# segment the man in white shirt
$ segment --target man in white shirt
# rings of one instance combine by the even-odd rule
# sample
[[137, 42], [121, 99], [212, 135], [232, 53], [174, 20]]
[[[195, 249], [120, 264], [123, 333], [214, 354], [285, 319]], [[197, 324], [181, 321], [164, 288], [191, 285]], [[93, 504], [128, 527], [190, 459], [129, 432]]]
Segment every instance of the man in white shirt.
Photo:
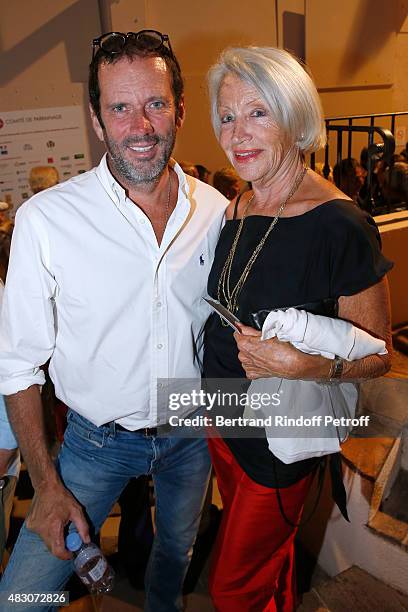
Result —
[[[181, 589], [190, 558], [209, 475], [210, 466], [205, 439], [157, 436], [157, 427], [166, 422], [166, 410], [157, 404], [159, 379], [196, 378], [200, 375], [200, 336], [209, 311], [202, 298], [227, 202], [213, 188], [185, 175], [170, 157], [184, 116], [183, 87], [179, 66], [166, 35], [147, 30], [134, 34], [111, 34], [95, 39], [89, 80], [92, 122], [97, 135], [106, 144], [107, 154], [97, 168], [35, 196], [18, 211], [3, 308], [0, 342], [0, 390], [7, 398], [9, 415], [35, 488], [35, 498], [0, 587], [4, 592], [39, 592], [60, 590], [72, 572], [71, 554], [64, 547], [64, 529], [73, 522], [84, 541], [97, 532], [130, 477], [152, 473], [156, 491], [156, 536], [146, 576], [146, 609], [154, 612], [182, 610]], [[45, 381], [40, 366], [48, 361], [57, 396], [70, 407], [67, 431], [56, 469], [46, 449], [41, 412], [40, 387]]]

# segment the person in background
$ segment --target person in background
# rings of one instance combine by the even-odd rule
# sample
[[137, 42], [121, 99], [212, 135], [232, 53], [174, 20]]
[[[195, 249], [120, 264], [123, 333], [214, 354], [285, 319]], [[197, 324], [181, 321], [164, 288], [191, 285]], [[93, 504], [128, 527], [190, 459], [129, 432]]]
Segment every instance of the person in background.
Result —
[[209, 182], [209, 178], [211, 174], [211, 171], [209, 170], [204, 166], [200, 164], [196, 164], [195, 166], [197, 170], [199, 180], [208, 184]]
[[29, 180], [30, 187], [34, 194], [38, 193], [55, 185], [59, 183], [59, 175], [57, 169], [53, 166], [37, 166], [30, 169]]
[[8, 202], [0, 201], [0, 232], [6, 234], [11, 235], [14, 226], [12, 221], [9, 216], [11, 206]]
[[9, 216], [9, 212], [11, 207], [9, 203], [7, 202], [0, 201], [0, 279], [5, 282], [7, 272], [12, 234], [14, 225]]
[[7, 540], [8, 534], [14, 494], [20, 469], [20, 456], [17, 442], [7, 416], [4, 397], [0, 394], [0, 566], [3, 568], [2, 562]]
[[380, 174], [381, 178], [381, 186], [385, 202], [389, 206], [393, 208], [399, 205], [403, 206], [407, 206], [408, 202], [408, 163], [404, 161], [398, 161], [388, 167]]
[[[316, 162], [315, 165], [314, 171], [318, 174], [324, 178], [326, 178], [324, 174], [324, 170], [325, 164], [322, 162]], [[328, 181], [333, 182], [333, 169], [330, 165], [329, 168], [329, 173], [327, 179]]]
[[333, 177], [335, 185], [344, 193], [350, 197], [356, 204], [359, 204], [359, 194], [364, 182], [366, 174], [364, 169], [355, 158], [347, 158], [336, 164], [333, 169]]
[[186, 161], [180, 161], [179, 164], [185, 174], [192, 176], [195, 178], [199, 178], [198, 172], [196, 167], [193, 163]]
[[[63, 440], [63, 435], [66, 425], [67, 406], [56, 398], [54, 386], [52, 381], [49, 376], [48, 363], [43, 365], [43, 369], [45, 377], [45, 381], [41, 391], [41, 398], [44, 409], [44, 422], [46, 434], [47, 445], [54, 455]], [[59, 174], [55, 166], [35, 166], [31, 168], [29, 176], [29, 184], [34, 195], [59, 184]]]
[[[93, 128], [107, 150], [98, 167], [37, 194], [18, 209], [1, 322], [0, 345], [0, 392], [6, 395], [8, 412], [36, 493], [0, 585], [3, 593], [59, 591], [73, 572], [72, 557], [63, 540], [67, 528], [76, 529], [85, 543], [98, 532], [111, 508], [132, 477], [152, 475], [156, 496], [155, 536], [146, 576], [146, 612], [182, 611], [182, 586], [190, 561], [210, 473], [210, 461], [206, 440], [188, 437], [185, 427], [178, 428], [178, 436], [166, 437], [159, 435], [168, 431], [168, 402], [161, 399], [162, 379], [200, 378], [203, 328], [210, 309], [202, 299], [228, 201], [212, 187], [186, 175], [171, 156], [184, 116], [183, 78], [167, 35], [149, 29], [134, 33], [107, 33], [94, 40], [89, 76], [90, 109]], [[55, 464], [46, 447], [39, 388], [45, 382], [40, 366], [48, 361], [57, 397], [70, 408], [63, 444]], [[178, 412], [182, 417], [195, 409], [189, 406]]]
[[213, 186], [224, 195], [227, 199], [232, 200], [240, 193], [241, 189], [241, 183], [240, 178], [237, 173], [233, 167], [224, 167], [214, 173], [213, 180]]
[[[0, 562], [1, 572], [3, 569], [3, 560], [7, 539], [14, 494], [20, 469], [20, 456], [17, 442], [7, 416], [4, 397], [0, 394]], [[0, 309], [3, 299], [4, 285], [0, 279]]]
[[[368, 172], [368, 147], [364, 147], [361, 149], [360, 156], [360, 164], [366, 173]], [[373, 158], [374, 164], [377, 160], [378, 156], [374, 154], [374, 160]]]
[[408, 142], [407, 142], [404, 149], [401, 150], [400, 154], [404, 159], [404, 161], [408, 163]]
[[369, 190], [368, 179], [369, 179], [368, 170], [369, 160], [368, 151], [368, 147], [363, 147], [360, 153], [360, 164], [365, 173], [364, 182], [358, 194], [358, 202], [361, 207], [371, 214], [373, 213], [375, 209], [384, 205], [384, 200], [378, 179], [378, 169], [382, 162], [380, 162], [380, 155], [377, 153], [373, 153], [371, 157], [371, 164], [372, 168], [370, 186]]
[[[329, 381], [364, 379], [383, 375], [390, 368], [390, 355], [375, 355], [351, 362], [303, 353], [291, 344], [274, 338], [262, 340], [260, 331], [255, 328], [257, 315], [291, 307], [332, 317], [340, 316], [385, 341], [391, 351], [390, 311], [386, 273], [393, 265], [381, 255], [379, 233], [372, 218], [351, 203], [351, 199], [305, 165], [305, 156], [325, 146], [326, 136], [321, 104], [315, 85], [301, 64], [290, 54], [280, 49], [264, 47], [228, 48], [209, 71], [209, 87], [213, 126], [220, 145], [242, 180], [251, 182], [252, 188], [229, 204], [208, 282], [208, 293], [238, 318], [240, 333], [235, 332], [215, 313], [210, 316], [205, 329], [204, 374], [210, 386], [223, 378], [227, 388], [238, 379], [241, 391], [246, 391], [251, 380], [262, 378]], [[208, 439], [223, 504], [223, 517], [214, 550], [210, 579], [210, 592], [217, 612], [262, 611], [294, 612], [297, 603], [294, 564], [294, 539], [313, 476], [321, 461], [320, 456], [285, 464], [269, 450], [264, 428], [245, 428], [230, 435], [228, 426]], [[329, 461], [338, 476], [332, 480], [336, 499], [344, 514], [346, 495], [342, 486], [340, 456], [336, 452]], [[245, 407], [238, 405], [228, 411], [234, 417], [241, 417]]]

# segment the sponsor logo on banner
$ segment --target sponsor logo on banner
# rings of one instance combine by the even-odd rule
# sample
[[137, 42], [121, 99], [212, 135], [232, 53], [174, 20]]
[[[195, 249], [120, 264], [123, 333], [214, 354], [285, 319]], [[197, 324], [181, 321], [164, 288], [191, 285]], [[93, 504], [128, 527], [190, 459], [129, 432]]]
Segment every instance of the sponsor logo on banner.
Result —
[[88, 145], [85, 135], [83, 109], [76, 105], [69, 106], [6, 111], [0, 107], [0, 200], [4, 201], [7, 194], [16, 207], [32, 195], [28, 180], [31, 168], [37, 166], [56, 166], [62, 181], [77, 175], [77, 171], [83, 167], [87, 170], [90, 165]]

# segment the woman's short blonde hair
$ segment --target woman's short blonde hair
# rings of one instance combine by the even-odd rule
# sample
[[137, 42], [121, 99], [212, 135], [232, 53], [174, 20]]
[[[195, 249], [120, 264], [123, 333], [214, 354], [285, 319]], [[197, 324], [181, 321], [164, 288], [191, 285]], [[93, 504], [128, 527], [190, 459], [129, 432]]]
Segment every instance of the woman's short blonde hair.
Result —
[[269, 107], [277, 124], [289, 138], [304, 153], [316, 152], [326, 144], [326, 133], [321, 103], [318, 93], [312, 79], [297, 59], [286, 51], [271, 47], [229, 48], [223, 51], [218, 60], [209, 70], [208, 79], [212, 121], [217, 138], [220, 132], [221, 123], [218, 111], [218, 97], [220, 88], [225, 77], [231, 73], [256, 88]]
[[59, 175], [57, 169], [53, 166], [36, 166], [31, 169], [29, 177], [29, 181], [30, 187], [34, 194], [46, 189], [55, 185], [59, 182]]

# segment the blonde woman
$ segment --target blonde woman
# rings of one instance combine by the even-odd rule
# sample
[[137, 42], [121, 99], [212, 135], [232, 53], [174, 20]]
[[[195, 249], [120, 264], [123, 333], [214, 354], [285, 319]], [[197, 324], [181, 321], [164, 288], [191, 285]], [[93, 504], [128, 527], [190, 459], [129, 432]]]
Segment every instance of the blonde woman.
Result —
[[[376, 355], [350, 362], [302, 353], [289, 343], [274, 339], [262, 341], [254, 326], [259, 312], [294, 306], [320, 314], [342, 317], [390, 344], [390, 318], [385, 275], [392, 265], [381, 255], [378, 230], [370, 217], [358, 209], [337, 187], [306, 167], [304, 155], [325, 146], [325, 130], [319, 98], [311, 78], [295, 58], [280, 49], [251, 47], [227, 49], [210, 71], [209, 80], [213, 125], [220, 144], [241, 179], [252, 183], [252, 189], [230, 203], [208, 282], [208, 291], [243, 322], [242, 334], [234, 333], [214, 313], [206, 324], [204, 374], [211, 379], [250, 379], [270, 377], [311, 380], [352, 380], [382, 375], [389, 367], [389, 355]], [[291, 612], [297, 607], [294, 571], [294, 537], [313, 474], [320, 460], [315, 458], [288, 464], [278, 460], [269, 449], [264, 435], [254, 431], [254, 437], [215, 438], [208, 440], [224, 506], [223, 518], [216, 545], [210, 583], [210, 590], [216, 610], [222, 612], [274, 611]]]

